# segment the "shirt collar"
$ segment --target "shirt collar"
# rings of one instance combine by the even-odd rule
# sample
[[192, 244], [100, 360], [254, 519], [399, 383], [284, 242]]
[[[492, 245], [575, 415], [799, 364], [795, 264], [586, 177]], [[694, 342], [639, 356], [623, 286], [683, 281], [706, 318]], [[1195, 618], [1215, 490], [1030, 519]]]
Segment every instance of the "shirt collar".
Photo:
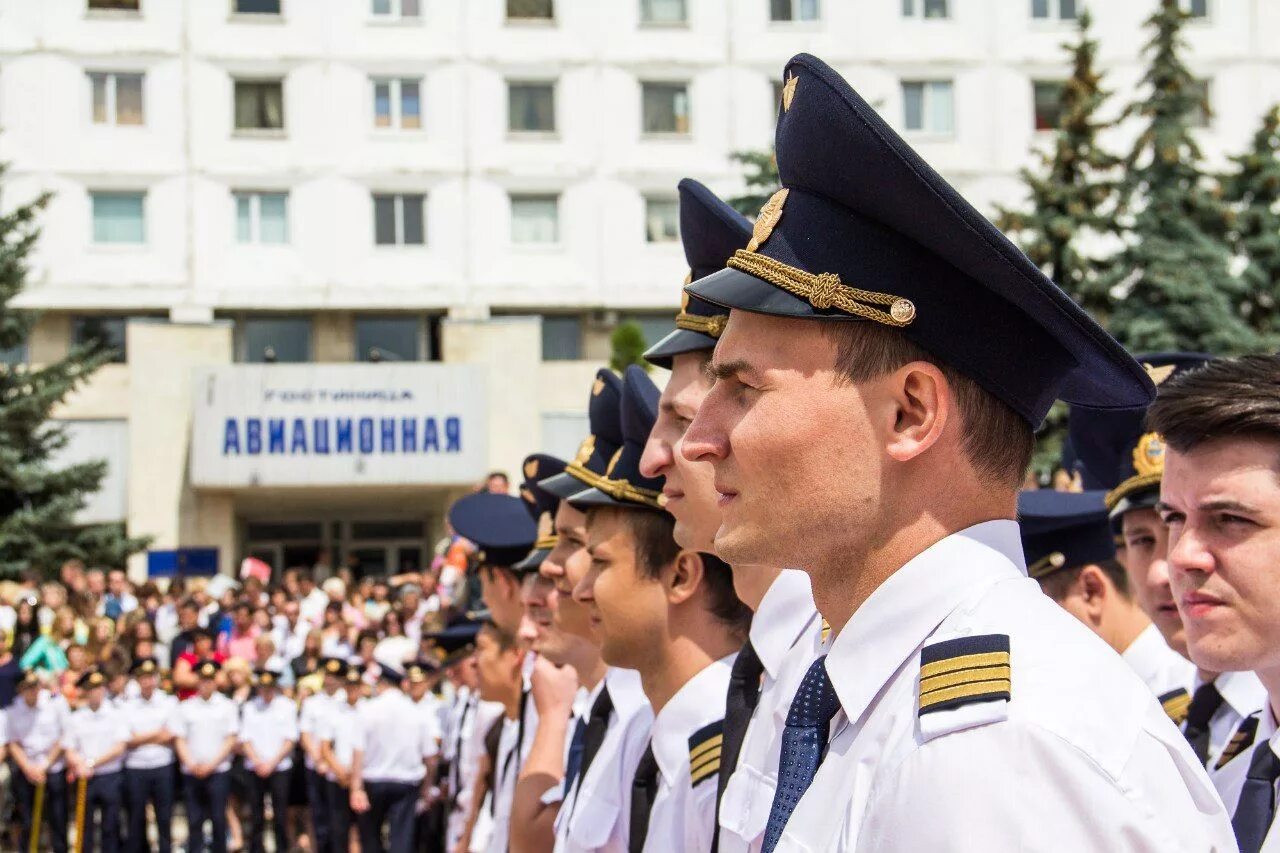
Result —
[[1228, 705], [1241, 717], [1247, 717], [1268, 705], [1268, 698], [1266, 689], [1254, 673], [1249, 671], [1220, 673], [1213, 683], [1215, 687]]
[[1000, 580], [1025, 576], [1025, 566], [1018, 524], [1008, 519], [983, 522], [943, 538], [916, 556], [885, 580], [853, 615], [842, 631], [831, 642], [826, 668], [848, 720], [856, 722], [890, 678], [939, 625], [964, 600], [980, 588]]
[[571, 708], [571, 718], [582, 719], [587, 717], [591, 704], [594, 700], [594, 695], [595, 691], [589, 691], [584, 687], [579, 687], [575, 694]]
[[651, 745], [655, 759], [664, 778], [670, 782], [676, 778], [681, 769], [689, 760], [689, 737], [701, 728], [723, 717], [725, 709], [724, 700], [735, 655], [731, 654], [710, 664], [683, 685], [654, 718], [651, 736]]
[[620, 719], [628, 717], [637, 709], [648, 704], [638, 672], [634, 670], [615, 667], [609, 667], [602, 683], [607, 684], [614, 711]]
[[752, 620], [749, 636], [751, 644], [769, 677], [775, 679], [788, 651], [792, 648], [803, 631], [817, 616], [808, 575], [800, 570], [784, 569], [766, 591]]
[[1176, 654], [1167, 644], [1155, 623], [1149, 623], [1130, 644], [1121, 655], [1128, 665], [1141, 674], [1146, 674], [1160, 669], [1162, 661], [1169, 653]]

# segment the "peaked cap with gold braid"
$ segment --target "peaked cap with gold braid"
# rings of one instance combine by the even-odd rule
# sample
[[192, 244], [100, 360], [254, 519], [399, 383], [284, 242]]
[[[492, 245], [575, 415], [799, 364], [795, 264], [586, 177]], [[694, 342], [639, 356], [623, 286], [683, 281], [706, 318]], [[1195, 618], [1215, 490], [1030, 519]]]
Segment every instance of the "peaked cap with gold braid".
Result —
[[649, 479], [640, 472], [640, 460], [657, 415], [660, 392], [642, 368], [637, 365], [630, 365], [625, 372], [621, 409], [623, 444], [610, 463], [605, 475], [591, 488], [569, 498], [570, 505], [581, 508], [596, 506], [619, 506], [634, 509], [661, 511], [665, 503], [662, 493], [664, 478]]
[[[680, 212], [680, 235], [689, 269], [686, 285], [723, 269], [734, 253], [746, 245], [752, 233], [752, 223], [696, 180], [685, 178], [678, 185]], [[651, 363], [669, 370], [676, 355], [713, 349], [727, 319], [727, 311], [682, 291], [681, 309], [675, 319], [676, 328], [646, 352], [643, 357]]]
[[1029, 576], [1038, 579], [1062, 570], [1098, 563], [1114, 557], [1114, 542], [1102, 491], [1071, 493], [1042, 489], [1022, 492], [1019, 496], [1018, 511], [1022, 543]]
[[[1105, 409], [1145, 406], [1153, 399], [1154, 387], [1138, 364], [1090, 317], [914, 151], [841, 76], [818, 58], [802, 53], [788, 62], [775, 142], [781, 188], [762, 209], [747, 247], [735, 253], [725, 270], [688, 285], [689, 293], [725, 308], [814, 321], [864, 321], [892, 328], [944, 363], [964, 373], [1036, 428], [1057, 399]], [[793, 326], [795, 335], [806, 333], [804, 324]]]
[[600, 368], [592, 384], [588, 407], [590, 434], [581, 444], [575, 458], [568, 463], [562, 473], [539, 479], [538, 486], [560, 499], [566, 499], [588, 487], [593, 486], [604, 474], [610, 460], [622, 444], [622, 433], [620, 407], [623, 383], [617, 374], [606, 368]]
[[554, 518], [560, 499], [540, 486], [537, 481], [562, 473], [567, 465], [564, 461], [548, 454], [535, 453], [525, 458], [522, 469], [525, 478], [519, 489], [520, 497], [537, 525], [537, 538], [528, 555], [511, 567], [518, 572], [535, 572], [558, 543], [554, 528]]

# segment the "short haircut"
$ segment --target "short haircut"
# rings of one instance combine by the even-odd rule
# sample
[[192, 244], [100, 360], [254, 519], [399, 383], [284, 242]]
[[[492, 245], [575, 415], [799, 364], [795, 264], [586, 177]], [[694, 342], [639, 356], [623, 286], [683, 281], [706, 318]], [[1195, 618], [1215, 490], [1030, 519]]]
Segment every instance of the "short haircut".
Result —
[[704, 568], [704, 577], [709, 593], [709, 610], [718, 620], [728, 627], [745, 635], [749, 629], [754, 612], [739, 599], [734, 587], [731, 567], [717, 557], [708, 553], [699, 552]]
[[981, 475], [992, 483], [1015, 489], [1021, 486], [1034, 451], [1035, 439], [1031, 425], [1006, 404], [959, 370], [934, 357], [897, 331], [868, 322], [818, 323], [822, 331], [838, 348], [836, 368], [846, 382], [857, 384], [881, 377], [913, 361], [927, 362], [939, 368], [950, 386], [964, 425], [963, 447], [968, 460]]
[[1215, 360], [1194, 369], [1175, 374], [1159, 386], [1157, 398], [1148, 410], [1147, 419], [1148, 428], [1162, 436], [1167, 446], [1185, 453], [1206, 442], [1222, 438], [1259, 439], [1280, 442], [1280, 355], [1249, 355], [1236, 358]]
[[632, 509], [614, 506], [599, 506], [590, 508], [587, 513], [587, 522], [606, 514], [619, 519], [627, 526], [634, 540], [637, 568], [642, 576], [652, 580], [658, 578], [663, 567], [671, 563], [681, 551], [674, 539], [674, 517], [668, 513], [646, 509]]
[[[1055, 601], [1060, 602], [1066, 595], [1070, 587], [1076, 582], [1085, 566], [1078, 566], [1053, 572], [1037, 579], [1043, 592]], [[1110, 559], [1095, 563], [1115, 586], [1120, 595], [1126, 599], [1131, 598], [1128, 576], [1124, 569], [1116, 560]]]
[[179, 605], [179, 609], [184, 610], [193, 610], [198, 612], [201, 609], [199, 604], [193, 597], [188, 597], [183, 599]]
[[491, 620], [487, 620], [481, 626], [479, 630], [485, 633], [493, 639], [500, 651], [508, 651], [516, 648], [517, 640], [516, 635], [500, 626], [495, 622]]

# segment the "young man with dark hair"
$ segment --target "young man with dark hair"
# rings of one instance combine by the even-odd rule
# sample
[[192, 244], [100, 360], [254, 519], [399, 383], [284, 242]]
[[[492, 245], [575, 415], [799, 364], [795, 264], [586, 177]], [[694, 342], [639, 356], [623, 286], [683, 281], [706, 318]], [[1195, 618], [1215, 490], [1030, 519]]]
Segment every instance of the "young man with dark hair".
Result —
[[323, 754], [320, 733], [327, 730], [327, 716], [341, 700], [339, 693], [341, 678], [346, 669], [346, 663], [337, 657], [324, 657], [319, 663], [322, 680], [320, 690], [303, 699], [299, 711], [299, 738], [304, 760], [304, 781], [311, 827], [311, 838], [318, 853], [332, 853], [338, 849], [329, 833], [331, 824], [327, 806], [327, 779], [328, 771]]
[[[10, 775], [21, 832], [20, 849], [25, 851], [40, 846], [31, 842], [33, 832], [38, 840], [44, 826], [48, 827], [52, 848], [57, 853], [67, 851], [67, 784], [64, 753], [64, 738], [71, 712], [62, 696], [43, 689], [37, 672], [28, 669], [17, 684], [18, 696], [5, 712], [5, 738], [9, 755]], [[42, 817], [35, 814], [36, 796], [43, 798]]]
[[[822, 621], [813, 604], [808, 578], [801, 570], [739, 565], [732, 570], [736, 595], [754, 611], [748, 640], [736, 658], [728, 689], [720, 769], [717, 781], [718, 849], [722, 853], [751, 850], [763, 836], [777, 779], [778, 759], [787, 712], [800, 680], [817, 651], [822, 635]], [[665, 508], [675, 519], [673, 535], [680, 547], [714, 555], [714, 536], [721, 523], [711, 464], [687, 460], [681, 451], [685, 431], [712, 385], [705, 369], [727, 317], [721, 309], [686, 294], [675, 328], [644, 355], [648, 361], [672, 372], [659, 400], [659, 412], [641, 460], [642, 475], [664, 479]], [[723, 269], [735, 251], [746, 245], [751, 234], [751, 223], [697, 182], [686, 178], [679, 183], [682, 240], [692, 282]]]
[[1215, 361], [1166, 381], [1148, 414], [1148, 427], [1163, 440], [1166, 450], [1158, 509], [1169, 532], [1169, 564], [1173, 591], [1185, 628], [1188, 651], [1198, 666], [1217, 672], [1252, 670], [1267, 688], [1268, 702], [1259, 715], [1255, 745], [1227, 764], [1213, 779], [1233, 815], [1233, 827], [1242, 853], [1280, 849], [1280, 831], [1275, 830], [1275, 790], [1280, 771], [1280, 579], [1275, 567], [1280, 561], [1280, 356], [1257, 356]]
[[363, 670], [359, 665], [349, 664], [343, 672], [341, 696], [334, 699], [316, 737], [320, 741], [324, 764], [328, 769], [327, 806], [330, 820], [328, 837], [338, 851], [349, 850], [353, 814], [350, 801], [352, 763], [359, 727], [359, 715], [365, 704]]
[[64, 739], [64, 744], [69, 778], [74, 791], [79, 783], [84, 785], [83, 835], [76, 848], [113, 853], [119, 849], [120, 833], [120, 811], [123, 805], [123, 759], [129, 737], [128, 728], [119, 710], [106, 701], [106, 677], [95, 668], [80, 677], [76, 686], [82, 691], [83, 705], [71, 714]]
[[726, 695], [733, 661], [746, 638], [751, 612], [735, 595], [730, 568], [714, 556], [680, 548], [673, 537], [674, 518], [662, 509], [662, 479], [645, 478], [640, 472], [640, 459], [657, 415], [659, 392], [641, 368], [632, 365], [625, 373], [622, 406], [623, 446], [595, 487], [571, 498], [569, 503], [587, 510], [587, 533], [591, 567], [577, 594], [587, 601], [600, 633], [602, 656], [608, 664], [637, 670], [654, 715], [648, 748], [639, 762], [631, 792], [629, 837], [631, 850], [708, 850], [715, 839], [716, 782], [719, 774]]
[[1146, 405], [1154, 390], [1138, 364], [916, 154], [834, 70], [804, 53], [785, 68], [776, 152], [782, 189], [765, 204], [749, 242], [721, 272], [689, 285], [689, 293], [730, 310], [710, 368], [716, 380], [684, 437], [684, 454], [712, 462], [722, 514], [715, 550], [732, 565], [799, 565], [809, 574], [816, 604], [833, 633], [801, 682], [784, 727], [779, 777], [762, 850], [1003, 850], [1051, 845], [1056, 849], [1132, 848], [1189, 851], [1231, 847], [1230, 829], [1202, 768], [1142, 682], [1116, 656], [1026, 579], [1015, 506], [1037, 429], [1056, 398], [1108, 409]]
[[516, 761], [520, 731], [519, 724], [522, 711], [523, 682], [522, 673], [525, 650], [514, 635], [492, 621], [481, 626], [476, 638], [476, 661], [479, 694], [482, 701], [502, 704], [503, 712], [498, 747], [494, 756], [494, 782], [490, 794], [490, 813], [493, 819], [493, 827], [486, 848], [494, 853], [504, 853], [509, 847], [511, 808], [514, 791], [514, 776], [508, 785], [504, 765]]
[[242, 708], [239, 737], [246, 770], [249, 774], [248, 796], [250, 809], [249, 846], [251, 853], [262, 853], [266, 824], [266, 798], [270, 798], [272, 806], [272, 831], [276, 850], [288, 850], [288, 842], [286, 830], [290, 771], [293, 765], [293, 749], [299, 738], [296, 705], [279, 691], [279, 675], [276, 671], [262, 669], [253, 673], [257, 692]]
[[218, 662], [208, 659], [197, 664], [194, 670], [199, 681], [196, 695], [180, 702], [175, 719], [175, 749], [183, 776], [189, 837], [196, 839], [203, 837], [205, 821], [210, 822], [211, 846], [214, 853], [225, 853], [227, 836], [227, 801], [230, 790], [230, 773], [233, 754], [237, 748], [239, 726], [238, 709], [232, 701], [217, 691], [217, 680], [221, 667]]
[[146, 808], [149, 802], [155, 813], [157, 832], [157, 851], [167, 853], [171, 850], [171, 831], [174, 794], [175, 765], [173, 719], [179, 705], [175, 697], [159, 689], [160, 668], [155, 658], [141, 658], [134, 661], [131, 670], [138, 689], [138, 695], [126, 703], [124, 717], [130, 733], [125, 761], [129, 827], [127, 835], [131, 851], [138, 853], [146, 849]]

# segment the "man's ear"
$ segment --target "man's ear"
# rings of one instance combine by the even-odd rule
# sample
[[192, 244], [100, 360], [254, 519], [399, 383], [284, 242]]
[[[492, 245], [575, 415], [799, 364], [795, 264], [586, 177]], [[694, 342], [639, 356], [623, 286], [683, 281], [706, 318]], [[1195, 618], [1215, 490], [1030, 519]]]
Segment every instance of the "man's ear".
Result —
[[1110, 584], [1101, 568], [1095, 565], [1087, 565], [1081, 571], [1077, 580], [1081, 600], [1090, 616], [1099, 620], [1111, 593]]
[[903, 366], [880, 380], [893, 405], [891, 413], [894, 421], [889, 427], [886, 451], [890, 457], [900, 462], [911, 461], [927, 451], [939, 440], [951, 415], [953, 404], [952, 391], [942, 371], [935, 365], [920, 360]]
[[668, 603], [674, 605], [686, 602], [696, 594], [703, 580], [705, 569], [701, 556], [696, 552], [688, 550], [681, 550], [674, 561], [662, 572], [666, 587]]

